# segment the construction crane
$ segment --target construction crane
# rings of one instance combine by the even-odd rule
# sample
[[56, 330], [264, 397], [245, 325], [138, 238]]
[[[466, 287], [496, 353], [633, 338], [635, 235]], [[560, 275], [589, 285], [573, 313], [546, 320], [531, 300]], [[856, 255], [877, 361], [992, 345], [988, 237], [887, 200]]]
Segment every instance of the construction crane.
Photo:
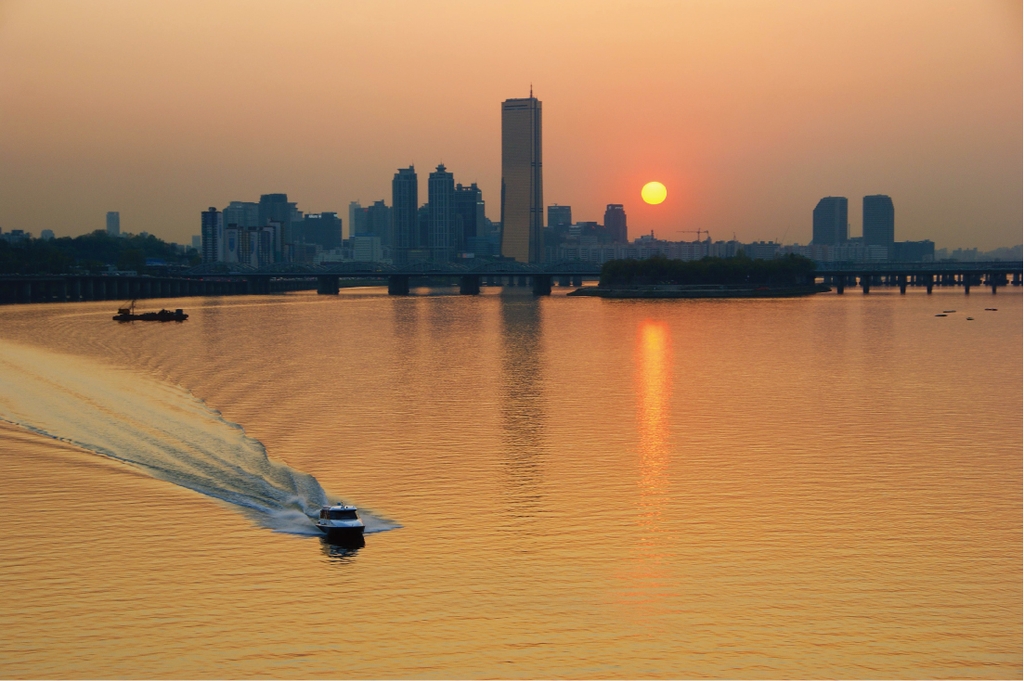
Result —
[[698, 230], [676, 230], [677, 232], [690, 233], [695, 233], [697, 236], [696, 241], [701, 241], [700, 235], [702, 234], [706, 235], [709, 240], [711, 236], [707, 230], [696, 229]]

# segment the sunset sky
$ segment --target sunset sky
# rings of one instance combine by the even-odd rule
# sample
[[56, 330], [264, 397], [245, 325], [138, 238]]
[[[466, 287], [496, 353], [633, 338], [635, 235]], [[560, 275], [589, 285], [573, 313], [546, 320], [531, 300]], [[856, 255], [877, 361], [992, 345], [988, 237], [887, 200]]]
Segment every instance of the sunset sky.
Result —
[[[394, 169], [414, 163], [420, 175], [420, 201], [426, 201], [426, 175], [442, 161], [460, 183], [479, 182], [491, 219], [499, 219], [501, 100], [533, 93], [543, 102], [545, 203], [571, 204], [575, 220], [602, 220], [605, 203], [625, 203], [631, 238], [652, 230], [663, 239], [693, 238], [682, 230], [709, 229], [712, 239], [810, 241], [812, 208], [826, 194], [849, 197], [851, 236], [861, 232], [861, 196], [888, 193], [896, 206], [896, 240], [932, 238], [938, 247], [976, 246], [985, 249], [1022, 242], [1022, 19], [1020, 2], [867, 2], [386, 2], [53, 2], [0, 2], [0, 228], [75, 235], [103, 227], [105, 211], [120, 210], [122, 229], [181, 242], [199, 232], [200, 210], [283, 191], [305, 211], [335, 210], [347, 221], [348, 201], [390, 200]], [[658, 207], [643, 204], [639, 189], [651, 179], [668, 187], [668, 199]]]

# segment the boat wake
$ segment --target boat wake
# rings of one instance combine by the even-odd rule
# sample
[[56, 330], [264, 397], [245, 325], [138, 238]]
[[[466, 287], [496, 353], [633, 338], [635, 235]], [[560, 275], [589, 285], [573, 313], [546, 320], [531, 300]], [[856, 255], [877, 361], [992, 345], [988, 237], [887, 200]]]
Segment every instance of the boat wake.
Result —
[[[327, 494], [314, 477], [270, 460], [262, 443], [246, 435], [242, 427], [228, 421], [187, 390], [125, 370], [85, 359], [0, 340], [0, 420], [132, 465], [157, 478], [230, 503], [262, 525], [275, 531], [321, 536], [312, 519], [319, 514], [320, 505], [341, 500]], [[398, 525], [360, 510], [368, 533], [392, 529]]]

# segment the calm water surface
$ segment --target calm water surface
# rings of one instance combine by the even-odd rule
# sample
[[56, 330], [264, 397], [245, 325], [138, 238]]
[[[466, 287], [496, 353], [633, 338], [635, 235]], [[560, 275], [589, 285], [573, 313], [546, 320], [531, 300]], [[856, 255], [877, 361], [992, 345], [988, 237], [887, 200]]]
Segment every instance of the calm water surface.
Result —
[[[0, 463], [0, 675], [43, 677], [1018, 677], [1022, 675], [1022, 306], [1020, 293], [878, 292], [774, 301], [617, 301], [508, 295], [388, 297], [382, 289], [360, 289], [329, 297], [306, 294], [156, 302], [190, 312], [186, 324], [115, 324], [111, 303], [0, 307]], [[373, 513], [365, 547], [347, 552], [313, 538], [302, 511], [325, 496], [353, 502]]]

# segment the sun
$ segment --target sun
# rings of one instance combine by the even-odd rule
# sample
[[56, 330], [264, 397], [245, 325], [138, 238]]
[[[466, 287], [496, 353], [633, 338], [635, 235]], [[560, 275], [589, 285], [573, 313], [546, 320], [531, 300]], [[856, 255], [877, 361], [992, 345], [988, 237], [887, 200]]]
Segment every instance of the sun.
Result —
[[656, 181], [646, 183], [641, 191], [641, 195], [644, 201], [649, 204], [656, 205], [662, 203], [665, 199], [667, 195], [667, 190], [664, 184]]

